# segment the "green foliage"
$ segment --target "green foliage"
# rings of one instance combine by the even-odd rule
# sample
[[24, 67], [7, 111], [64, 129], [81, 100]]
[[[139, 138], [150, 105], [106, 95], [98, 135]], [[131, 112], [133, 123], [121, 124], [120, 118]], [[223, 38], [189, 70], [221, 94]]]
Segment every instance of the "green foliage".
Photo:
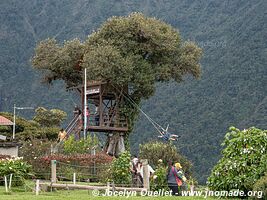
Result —
[[[267, 194], [267, 173], [266, 171], [265, 176], [263, 176], [258, 180], [257, 181], [253, 187], [253, 191], [261, 191], [263, 192], [262, 195], [263, 200], [265, 198], [266, 200]], [[258, 196], [255, 196], [255, 200], [257, 197]]]
[[[55, 126], [59, 121], [58, 122], [56, 118], [55, 121], [57, 122], [53, 122], [51, 121], [56, 115], [58, 116], [65, 113], [59, 110], [56, 110], [56, 113], [59, 113], [54, 115], [54, 117], [50, 116], [46, 116], [52, 118], [47, 120], [44, 118], [42, 122], [41, 121], [41, 116], [39, 116], [39, 113], [37, 118], [42, 123], [45, 121], [47, 121], [46, 127], [44, 124], [40, 125], [37, 121], [33, 120], [27, 120], [21, 117], [17, 116], [16, 117], [16, 132], [15, 136], [17, 140], [18, 139], [22, 141], [29, 140], [33, 140], [37, 138], [47, 140], [45, 139], [52, 140], [56, 139], [60, 128]], [[11, 126], [9, 127], [4, 127], [0, 129], [0, 133], [9, 137], [12, 137], [12, 128]], [[13, 121], [13, 114], [9, 113], [0, 113], [0, 115], [1, 115]], [[59, 118], [64, 119], [61, 117], [57, 117]]]
[[229, 131], [230, 132], [226, 133], [224, 141], [222, 145], [226, 147], [224, 149], [222, 152], [222, 157], [217, 164], [213, 169], [211, 174], [208, 180], [208, 186], [213, 190], [226, 190], [239, 189], [245, 191], [249, 191], [253, 189], [253, 186], [260, 177], [264, 175], [267, 170], [267, 152], [266, 148], [267, 144], [267, 132], [265, 129], [264, 131], [253, 127], [246, 130], [241, 131], [234, 127], [230, 127]]
[[[110, 18], [95, 32], [88, 36], [87, 40], [83, 43], [76, 39], [71, 41], [67, 41], [61, 46], [57, 43], [55, 39], [48, 39], [40, 42], [35, 49], [35, 54], [32, 59], [32, 64], [35, 69], [45, 71], [44, 77], [49, 84], [54, 80], [63, 79], [68, 87], [80, 85], [82, 78], [81, 68], [87, 68], [90, 73], [87, 74], [89, 80], [95, 80], [106, 81], [112, 85], [121, 89], [130, 86], [132, 98], [139, 104], [141, 99], [148, 98], [153, 95], [155, 88], [155, 83], [160, 82], [174, 80], [178, 82], [182, 81], [182, 76], [188, 74], [198, 77], [200, 76], [200, 66], [199, 62], [201, 55], [201, 49], [191, 42], [183, 42], [180, 37], [178, 31], [171, 26], [157, 19], [147, 17], [139, 13], [133, 13], [126, 17], [114, 17]], [[131, 131], [137, 114], [139, 110], [126, 103], [124, 106], [120, 105], [122, 110], [126, 109], [127, 113], [130, 130]]]
[[38, 122], [41, 126], [42, 127], [58, 127], [61, 125], [62, 121], [66, 119], [67, 114], [63, 111], [58, 109], [54, 109], [48, 110], [43, 107], [38, 107], [35, 111], [36, 114], [35, 115], [33, 118], [34, 121]]
[[[191, 162], [187, 160], [184, 156], [182, 156], [174, 145], [170, 143], [166, 143], [152, 141], [145, 144], [141, 145], [140, 144], [139, 150], [140, 148], [140, 158], [147, 159], [148, 159], [150, 164], [153, 166], [157, 166], [159, 160], [162, 160], [164, 166], [168, 166], [169, 161], [182, 163], [183, 170], [187, 177], [191, 176], [192, 174], [192, 166]], [[168, 171], [164, 172], [167, 173], [167, 172]]]
[[[19, 150], [19, 156], [23, 157], [23, 161], [24, 160], [32, 166], [32, 170], [36, 173], [47, 173], [47, 170], [49, 173], [49, 167], [47, 166], [42, 166], [40, 161], [39, 159], [44, 156], [46, 155], [50, 155], [51, 151], [51, 146], [53, 143], [53, 142], [48, 140], [32, 139], [33, 140], [28, 140], [22, 143], [22, 145]], [[45, 178], [49, 178], [49, 176], [48, 176]]]
[[115, 184], [124, 184], [129, 185], [131, 182], [131, 176], [130, 167], [131, 163], [130, 154], [128, 151], [125, 151], [125, 152], [121, 154], [119, 158], [115, 158], [112, 162], [110, 172], [111, 170], [112, 180], [113, 180]]
[[33, 175], [32, 174], [31, 172], [32, 166], [23, 161], [22, 158], [10, 158], [12, 159], [7, 158], [5, 159], [1, 159], [0, 162], [0, 177], [8, 176], [13, 173], [12, 182], [13, 180], [12, 185], [16, 186], [21, 185], [23, 185], [26, 178], [27, 178]]
[[76, 39], [71, 41], [66, 41], [62, 47], [53, 39], [48, 39], [39, 43], [35, 50], [35, 54], [32, 60], [33, 68], [44, 70], [50, 74], [45, 74], [48, 83], [54, 80], [63, 79], [69, 88], [73, 84], [78, 85], [81, 81], [82, 77], [79, 73], [80, 67], [87, 68], [89, 72], [88, 75], [89, 80], [99, 80], [108, 81], [114, 85], [123, 86], [131, 85], [134, 95], [140, 98], [147, 98], [151, 96], [155, 88], [154, 83], [157, 81], [167, 81], [173, 79], [178, 82], [182, 80], [182, 76], [186, 74], [191, 74], [198, 78], [200, 74], [200, 69], [199, 60], [201, 56], [201, 49], [192, 43], [182, 42], [179, 33], [171, 26], [161, 21], [154, 18], [149, 18], [139, 13], [133, 13], [126, 17], [113, 17], [109, 19], [103, 24], [99, 30], [89, 35], [87, 40], [83, 43]]
[[64, 147], [63, 145], [64, 153], [69, 154], [73, 154], [78, 153], [82, 154], [83, 153], [90, 153], [93, 147], [97, 148], [96, 147], [98, 143], [98, 141], [97, 137], [92, 138], [92, 137], [89, 136], [85, 139], [75, 140], [74, 136], [72, 134], [68, 139], [64, 141]]
[[168, 168], [162, 163], [162, 160], [160, 160], [159, 159], [158, 164], [155, 170], [154, 176], [151, 180], [151, 186], [150, 184], [151, 190], [156, 191], [161, 189], [162, 190], [169, 190], [166, 176]]

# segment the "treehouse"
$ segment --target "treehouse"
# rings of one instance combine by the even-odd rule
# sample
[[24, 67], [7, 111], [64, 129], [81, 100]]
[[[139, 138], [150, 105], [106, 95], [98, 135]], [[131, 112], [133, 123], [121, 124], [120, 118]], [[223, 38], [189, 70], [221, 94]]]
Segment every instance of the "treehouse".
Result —
[[[105, 82], [100, 82], [94, 81], [96, 82], [88, 82], [86, 92], [87, 106], [87, 111], [86, 109], [87, 117], [87, 130], [94, 132], [124, 132], [128, 131], [128, 128], [126, 116], [120, 111], [124, 101], [124, 97], [128, 92], [128, 88], [122, 89], [124, 90], [119, 90], [112, 85]], [[84, 105], [84, 102], [81, 104]]]
[[[86, 113], [86, 117], [87, 131], [92, 132], [106, 132], [108, 133], [115, 132], [123, 134], [128, 131], [127, 119], [121, 108], [125, 101], [125, 96], [128, 95], [128, 88], [119, 89], [112, 85], [106, 82], [96, 81], [92, 81], [87, 83], [86, 94], [86, 103], [87, 107], [86, 111], [82, 111], [76, 108], [75, 113], [75, 117], [66, 129], [68, 134], [72, 132], [78, 134], [83, 130], [84, 124], [84, 112]], [[84, 105], [84, 88], [79, 88], [78, 90], [80, 94], [82, 105]]]

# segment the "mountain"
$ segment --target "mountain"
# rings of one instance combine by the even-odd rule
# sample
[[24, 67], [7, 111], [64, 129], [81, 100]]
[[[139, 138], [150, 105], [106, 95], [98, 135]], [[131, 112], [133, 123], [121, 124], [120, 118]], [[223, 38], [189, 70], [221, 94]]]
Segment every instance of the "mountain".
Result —
[[[204, 53], [202, 60], [202, 77], [198, 80], [194, 80], [190, 77], [186, 77], [183, 83], [158, 84], [156, 93], [153, 97], [142, 103], [142, 109], [152, 118], [163, 126], [170, 124], [170, 131], [181, 136], [177, 146], [194, 164], [196, 175], [201, 183], [205, 182], [210, 170], [220, 157], [220, 144], [229, 126], [233, 125], [241, 129], [253, 126], [266, 129], [267, 121], [267, 37], [267, 2], [263, 0], [254, 1], [238, 0], [234, 1], [198, 0], [162, 0], [132, 1], [128, 0], [94, 1], [86, 0], [66, 1], [61, 0], [56, 1], [12, 0], [0, 2], [0, 75], [0, 110], [12, 112], [14, 102], [20, 106], [43, 106], [49, 108], [60, 108], [72, 115], [73, 103], [79, 103], [79, 99], [75, 93], [65, 91], [64, 84], [60, 80], [50, 87], [40, 84], [40, 74], [32, 69], [29, 61], [38, 42], [49, 37], [53, 37], [60, 41], [76, 38], [83, 40], [103, 23], [107, 18], [117, 15], [127, 15], [132, 12], [142, 12], [146, 15], [158, 18], [170, 24], [178, 29], [185, 40], [193, 40], [203, 49]], [[145, 117], [141, 115], [130, 138], [131, 150], [136, 152], [140, 143], [157, 139], [157, 132]], [[34, 112], [23, 110], [18, 115], [31, 116]]]

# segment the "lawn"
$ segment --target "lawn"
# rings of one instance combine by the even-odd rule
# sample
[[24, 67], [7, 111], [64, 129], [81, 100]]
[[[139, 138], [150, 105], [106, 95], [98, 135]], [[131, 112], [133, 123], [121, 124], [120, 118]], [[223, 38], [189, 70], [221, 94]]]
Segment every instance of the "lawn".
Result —
[[[106, 199], [111, 200], [115, 199], [118, 200], [124, 199], [145, 200], [156, 199], [163, 200], [176, 199], [191, 200], [195, 199], [198, 200], [202, 200], [206, 198], [202, 197], [177, 197], [163, 196], [159, 197], [131, 196], [127, 198], [127, 196], [120, 197], [118, 196], [107, 197], [105, 196], [93, 196], [91, 191], [81, 190], [59, 190], [51, 192], [41, 192], [37, 197], [34, 192], [28, 191], [25, 192], [25, 189], [21, 187], [19, 188], [13, 187], [13, 188], [9, 193], [5, 193], [5, 188], [2, 186], [0, 186], [0, 199], [7, 200], [27, 200], [31, 199], [42, 200], [72, 200], [76, 199], [83, 200], [93, 199], [102, 200]], [[213, 198], [209, 198], [207, 199], [211, 199]]]

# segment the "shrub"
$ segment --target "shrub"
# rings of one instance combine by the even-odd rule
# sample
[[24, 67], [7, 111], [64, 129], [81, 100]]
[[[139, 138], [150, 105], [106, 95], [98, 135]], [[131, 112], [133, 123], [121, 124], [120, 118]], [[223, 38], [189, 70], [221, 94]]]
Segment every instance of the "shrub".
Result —
[[72, 134], [65, 142], [64, 140], [63, 150], [64, 148], [64, 153], [69, 154], [77, 153], [79, 154], [86, 153], [90, 153], [91, 149], [96, 146], [97, 146], [98, 142], [97, 137], [91, 138], [93, 137], [87, 137], [86, 139], [76, 140], [75, 140], [73, 135]]
[[126, 151], [122, 153], [119, 158], [115, 158], [112, 163], [111, 168], [112, 180], [113, 180], [115, 184], [129, 185], [131, 182], [131, 174], [130, 169], [131, 161], [130, 157], [131, 157], [130, 153], [127, 151]]
[[267, 198], [267, 174], [266, 172], [264, 177], [263, 175], [255, 184], [253, 188], [253, 191], [257, 191], [257, 192], [261, 191], [262, 192], [262, 196], [261, 197], [259, 196], [255, 196], [254, 199], [262, 198], [265, 199]]
[[214, 167], [210, 176], [208, 179], [208, 185], [211, 189], [220, 191], [224, 190], [228, 191], [234, 189], [238, 189], [246, 192], [252, 190], [253, 186], [260, 177], [264, 175], [267, 170], [267, 153], [266, 149], [267, 143], [267, 132], [253, 127], [246, 130], [241, 131], [235, 127], [231, 127], [226, 135], [222, 146], [226, 146], [222, 153], [222, 157], [219, 161], [217, 165]]
[[57, 174], [65, 178], [70, 179], [75, 171], [79, 179], [89, 179], [94, 178], [104, 180], [103, 175], [108, 170], [108, 166], [110, 166], [113, 158], [101, 152], [95, 155], [87, 154], [80, 154], [64, 155], [60, 154], [56, 155], [50, 155], [41, 157], [36, 160], [39, 166], [37, 175], [40, 175], [41, 178], [49, 179], [50, 174], [51, 160], [57, 160]]
[[9, 155], [4, 155], [0, 154], [0, 160], [10, 158], [12, 157]]
[[158, 162], [158, 160], [162, 160], [164, 166], [168, 166], [169, 161], [178, 162], [180, 162], [183, 168], [184, 174], [185, 172], [186, 177], [192, 176], [192, 166], [191, 162], [187, 160], [184, 156], [182, 156], [174, 145], [170, 143], [167, 143], [159, 142], [152, 141], [145, 144], [141, 145], [140, 146], [140, 158], [147, 159], [152, 167], [153, 167], [157, 166]]
[[163, 164], [160, 159], [158, 162], [158, 164], [155, 170], [154, 176], [151, 180], [151, 190], [156, 191], [160, 189], [162, 189], [169, 190], [167, 182], [166, 174], [167, 170], [167, 167], [163, 165]]
[[32, 172], [31, 174], [32, 169], [31, 165], [28, 164], [21, 159], [23, 158], [10, 158], [12, 159], [7, 158], [5, 159], [1, 159], [0, 162], [0, 177], [8, 176], [12, 174], [13, 176], [12, 181], [12, 185], [15, 186], [23, 185], [25, 179], [33, 175]]
[[43, 167], [41, 162], [40, 164], [39, 158], [50, 154], [52, 141], [43, 140], [45, 141], [34, 139], [32, 141], [28, 141], [23, 143], [23, 144], [20, 148], [19, 154], [25, 161], [31, 165], [33, 170], [37, 175], [37, 172], [39, 177], [40, 173], [47, 173], [48, 169], [47, 170], [47, 166]]

